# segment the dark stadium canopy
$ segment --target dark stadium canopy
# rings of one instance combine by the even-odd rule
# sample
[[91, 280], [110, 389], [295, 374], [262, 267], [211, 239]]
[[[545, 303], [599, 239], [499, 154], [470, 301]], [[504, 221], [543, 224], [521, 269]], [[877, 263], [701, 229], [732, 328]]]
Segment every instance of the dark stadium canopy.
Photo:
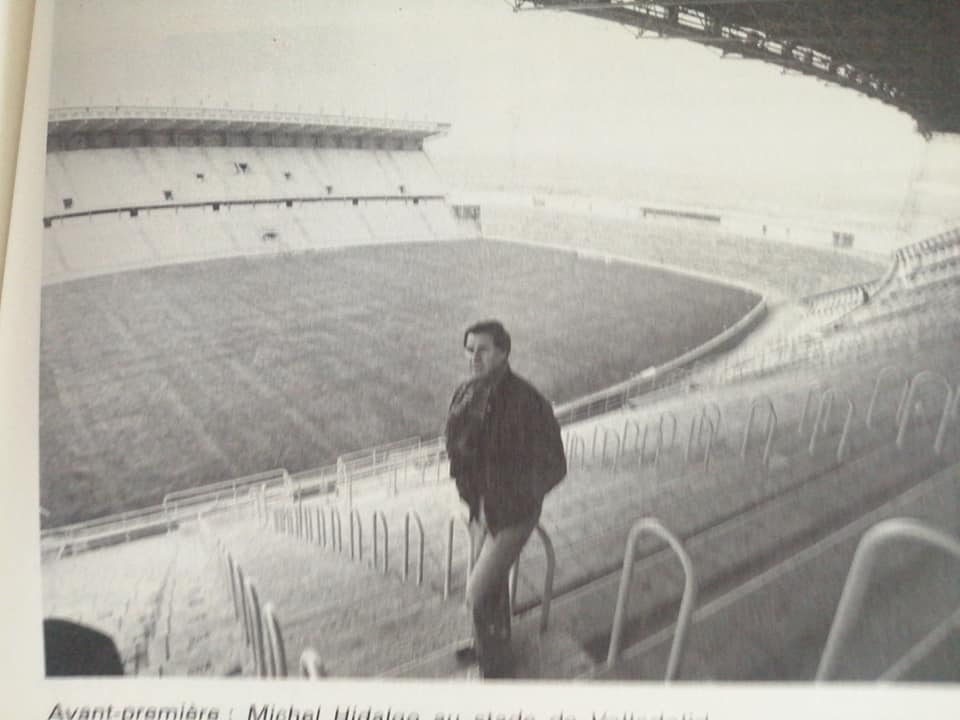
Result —
[[216, 144], [236, 142], [257, 145], [282, 145], [323, 142], [353, 146], [378, 146], [386, 142], [408, 146], [420, 146], [425, 138], [447, 132], [449, 124], [424, 121], [392, 120], [388, 119], [220, 109], [111, 106], [53, 109], [48, 114], [48, 149], [124, 146], [159, 138], [161, 142], [203, 143], [206, 139]]
[[516, 10], [539, 9], [564, 10], [620, 23], [644, 32], [684, 38], [721, 49], [722, 53], [760, 59], [857, 90], [909, 113], [917, 122], [918, 130], [926, 136], [935, 132], [960, 133], [960, 2], [953, 0], [730, 0], [637, 2], [628, 0], [513, 0]]

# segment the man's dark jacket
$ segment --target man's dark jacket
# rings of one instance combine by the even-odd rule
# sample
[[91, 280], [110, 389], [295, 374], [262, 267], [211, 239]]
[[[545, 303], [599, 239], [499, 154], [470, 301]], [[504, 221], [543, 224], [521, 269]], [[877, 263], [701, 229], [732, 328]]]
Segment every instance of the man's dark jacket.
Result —
[[478, 516], [481, 496], [487, 526], [493, 534], [505, 527], [528, 521], [539, 513], [545, 494], [564, 478], [567, 468], [560, 430], [551, 405], [529, 382], [514, 374], [508, 367], [491, 392], [480, 424], [477, 453], [468, 461], [462, 461], [447, 438], [447, 447], [451, 462], [450, 473], [455, 480], [461, 497], [469, 506], [472, 520]]

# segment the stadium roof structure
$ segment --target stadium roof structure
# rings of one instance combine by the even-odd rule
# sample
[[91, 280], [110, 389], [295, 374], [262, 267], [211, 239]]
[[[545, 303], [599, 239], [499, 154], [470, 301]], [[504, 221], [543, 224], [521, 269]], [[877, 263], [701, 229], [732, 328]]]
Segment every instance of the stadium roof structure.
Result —
[[632, 0], [513, 0], [515, 10], [562, 10], [611, 21], [662, 36], [683, 38], [720, 49], [723, 54], [763, 60], [853, 89], [903, 110], [915, 119], [919, 131], [927, 138], [934, 132], [960, 133], [960, 1], [946, 0], [660, 0], [651, 3]]
[[[89, 138], [95, 146], [108, 147], [126, 143], [131, 136], [170, 135], [199, 137], [232, 135], [251, 144], [295, 144], [296, 140], [342, 142], [364, 145], [376, 145], [385, 141], [397, 143], [420, 145], [426, 138], [446, 133], [450, 127], [448, 123], [294, 113], [222, 109], [126, 106], [51, 109], [48, 115], [48, 148], [71, 147], [77, 138]], [[84, 142], [81, 146], [91, 146], [90, 142]]]

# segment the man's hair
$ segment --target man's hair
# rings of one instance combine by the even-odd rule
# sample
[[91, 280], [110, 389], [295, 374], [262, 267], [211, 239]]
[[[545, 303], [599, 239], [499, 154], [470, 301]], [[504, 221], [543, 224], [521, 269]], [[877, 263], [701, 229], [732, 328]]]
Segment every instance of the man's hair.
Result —
[[466, 329], [463, 336], [463, 343], [465, 347], [469, 334], [487, 334], [492, 338], [493, 344], [507, 355], [509, 355], [511, 348], [511, 339], [509, 334], [500, 321], [493, 320], [477, 322]]

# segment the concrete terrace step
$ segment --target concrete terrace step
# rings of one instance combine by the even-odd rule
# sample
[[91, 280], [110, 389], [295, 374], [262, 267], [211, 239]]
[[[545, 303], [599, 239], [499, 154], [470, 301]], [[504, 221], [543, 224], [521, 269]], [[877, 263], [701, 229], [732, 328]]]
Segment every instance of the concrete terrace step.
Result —
[[[345, 610], [351, 607], [362, 609], [379, 597], [386, 603], [400, 603], [421, 597], [425, 591], [411, 583], [402, 584], [391, 578], [384, 578], [360, 563], [350, 562], [348, 558], [328, 553], [319, 548], [288, 536], [274, 535], [265, 531], [260, 533], [255, 544], [244, 545], [248, 534], [242, 531], [236, 534], [225, 533], [220, 536], [246, 575], [255, 580], [263, 603], [271, 600], [290, 618], [318, 614], [327, 609]], [[245, 536], [242, 541], [237, 535]]]
[[240, 624], [235, 618], [230, 592], [224, 581], [222, 562], [208, 538], [202, 536], [196, 526], [183, 526], [171, 539], [177, 546], [175, 561], [165, 597], [163, 612], [151, 654], [156, 660], [146, 671], [166, 675], [206, 675], [223, 676], [241, 674], [249, 665]]
[[[953, 465], [806, 548], [786, 562], [773, 566], [729, 593], [700, 603], [689, 632], [683, 680], [808, 680], [814, 677], [857, 542], [867, 529], [884, 518], [909, 516], [954, 534], [960, 533], [960, 467]], [[900, 545], [883, 555], [868, 591], [867, 603], [842, 652], [837, 676], [842, 679], [874, 679], [960, 605], [960, 574], [955, 561], [918, 547]], [[616, 668], [595, 673], [601, 679], [649, 678], [662, 674], [672, 639], [672, 623], [627, 650]], [[960, 663], [955, 662], [960, 648], [956, 632], [945, 637], [925, 660], [914, 667], [903, 680], [960, 681]]]
[[[593, 669], [593, 661], [574, 639], [564, 632], [551, 630], [541, 634], [538, 618], [516, 621], [512, 633], [511, 645], [515, 663], [513, 679], [567, 679], [580, 676]], [[446, 645], [423, 657], [396, 667], [385, 675], [389, 677], [428, 679], [469, 679], [471, 669], [458, 664], [455, 658], [456, 645]]]
[[376, 676], [444, 647], [463, 642], [470, 634], [466, 613], [460, 604], [443, 600], [435, 596], [428, 596], [407, 604], [402, 611], [382, 614], [374, 607], [359, 620], [349, 621], [341, 628], [316, 629], [307, 621], [290, 624], [284, 628], [287, 645], [288, 664], [298, 657], [301, 649], [307, 646], [314, 647], [323, 659], [325, 667], [330, 675], [356, 677]]

